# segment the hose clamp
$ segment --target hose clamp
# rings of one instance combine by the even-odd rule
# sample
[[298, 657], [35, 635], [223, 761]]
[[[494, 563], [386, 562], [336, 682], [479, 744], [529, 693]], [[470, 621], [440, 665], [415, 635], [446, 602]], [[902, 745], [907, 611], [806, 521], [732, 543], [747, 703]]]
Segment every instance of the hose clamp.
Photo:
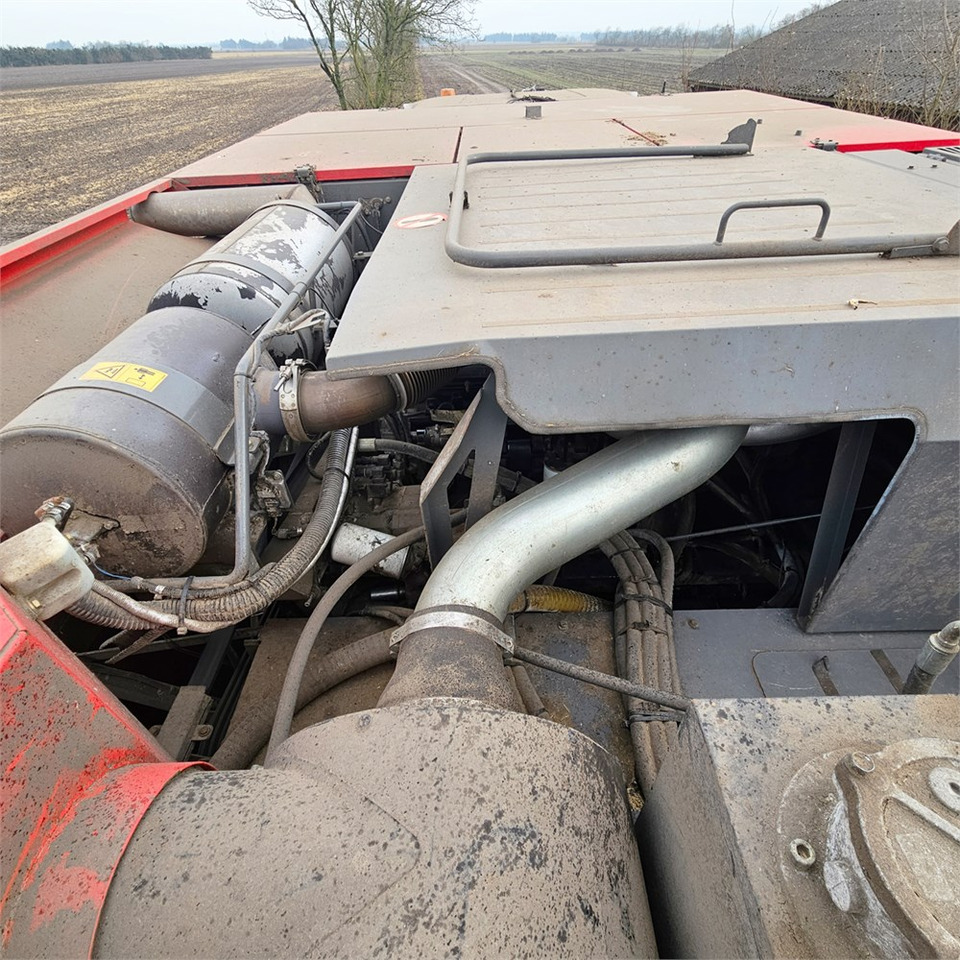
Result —
[[407, 409], [410, 404], [410, 399], [403, 379], [397, 374], [388, 374], [388, 378], [397, 396], [397, 410], [402, 411]]
[[305, 431], [300, 415], [298, 402], [301, 374], [306, 363], [304, 359], [288, 360], [280, 369], [278, 382], [275, 388], [278, 393], [279, 406], [282, 422], [287, 433], [292, 439], [302, 442], [310, 442], [313, 438]]
[[514, 651], [514, 639], [489, 621], [479, 616], [455, 610], [433, 609], [412, 615], [407, 621], [392, 634], [390, 642], [390, 651], [394, 655], [403, 641], [412, 634], [428, 629], [443, 628], [465, 630], [475, 633], [493, 642], [511, 656]]

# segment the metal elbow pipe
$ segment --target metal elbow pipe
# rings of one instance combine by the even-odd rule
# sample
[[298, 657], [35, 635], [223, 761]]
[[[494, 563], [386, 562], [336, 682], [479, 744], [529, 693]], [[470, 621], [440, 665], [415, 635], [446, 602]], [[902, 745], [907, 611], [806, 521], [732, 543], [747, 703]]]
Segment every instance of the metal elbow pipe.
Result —
[[261, 370], [256, 375], [254, 385], [257, 403], [255, 426], [275, 435], [290, 434], [294, 439], [305, 440], [331, 430], [365, 424], [397, 409], [401, 405], [398, 393], [387, 376], [374, 376], [338, 381], [331, 380], [325, 371], [310, 371], [300, 374], [292, 385], [293, 402], [281, 405], [280, 375], [277, 371]]
[[532, 489], [489, 514], [468, 531], [440, 561], [421, 594], [417, 611], [441, 607], [473, 608], [502, 621], [517, 593], [541, 576], [701, 485], [733, 456], [747, 432], [741, 425], [639, 433], [620, 441]]
[[255, 378], [254, 386], [257, 402], [255, 426], [274, 435], [288, 434], [295, 440], [306, 441], [327, 431], [366, 424], [390, 413], [420, 402], [449, 379], [453, 370], [409, 372], [389, 376], [375, 375], [345, 380], [332, 380], [325, 370], [304, 372], [294, 369], [290, 379], [282, 379], [283, 373], [276, 371], [260, 370]]

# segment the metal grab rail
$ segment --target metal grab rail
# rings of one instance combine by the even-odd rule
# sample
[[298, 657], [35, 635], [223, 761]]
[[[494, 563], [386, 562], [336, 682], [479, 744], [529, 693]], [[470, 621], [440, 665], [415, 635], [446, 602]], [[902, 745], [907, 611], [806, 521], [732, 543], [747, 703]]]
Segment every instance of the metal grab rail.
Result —
[[723, 242], [728, 222], [734, 212], [744, 209], [766, 209], [786, 207], [817, 206], [821, 208], [822, 214], [815, 235], [810, 239], [821, 240], [830, 216], [831, 210], [828, 203], [821, 198], [798, 199], [743, 201], [733, 204], [722, 214], [718, 228], [715, 243], [719, 244]]
[[[652, 147], [630, 149], [564, 150], [488, 153], [466, 155], [458, 164], [444, 244], [445, 253], [452, 261], [470, 267], [492, 269], [740, 259], [756, 258], [875, 254], [890, 258], [941, 255], [960, 256], [960, 221], [943, 234], [917, 234], [824, 239], [823, 235], [830, 213], [828, 202], [819, 198], [749, 201], [734, 204], [723, 213], [715, 241], [689, 244], [635, 245], [596, 247], [541, 248], [520, 251], [479, 249], [465, 245], [460, 238], [464, 210], [469, 208], [466, 178], [468, 167], [480, 163], [624, 158], [703, 157], [743, 156], [749, 153], [749, 145], [742, 143], [725, 143], [720, 145]], [[817, 205], [823, 212], [815, 237], [805, 239], [723, 242], [728, 219], [738, 209]]]

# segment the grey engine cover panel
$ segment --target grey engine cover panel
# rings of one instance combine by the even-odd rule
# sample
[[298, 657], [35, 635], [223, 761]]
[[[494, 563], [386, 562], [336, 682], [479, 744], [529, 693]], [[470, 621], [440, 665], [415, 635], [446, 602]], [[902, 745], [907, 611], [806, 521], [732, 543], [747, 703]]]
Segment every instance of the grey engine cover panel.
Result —
[[[917, 421], [923, 440], [956, 440], [958, 417], [956, 358], [959, 353], [956, 260], [953, 256], [884, 260], [875, 255], [484, 270], [455, 264], [444, 253], [445, 222], [410, 229], [407, 217], [448, 211], [455, 166], [418, 167], [351, 299], [327, 361], [333, 377], [482, 362], [496, 370], [499, 403], [516, 422], [537, 433], [734, 422], [849, 420], [865, 416], [906, 416]], [[958, 217], [954, 186], [803, 147], [762, 149], [752, 157], [501, 163], [470, 167], [462, 239], [469, 245], [495, 250], [628, 244], [698, 243], [713, 240], [722, 211], [739, 200], [823, 197], [833, 206], [828, 238], [947, 232]], [[819, 210], [795, 209], [740, 211], [731, 218], [726, 240], [798, 239], [813, 235]]]

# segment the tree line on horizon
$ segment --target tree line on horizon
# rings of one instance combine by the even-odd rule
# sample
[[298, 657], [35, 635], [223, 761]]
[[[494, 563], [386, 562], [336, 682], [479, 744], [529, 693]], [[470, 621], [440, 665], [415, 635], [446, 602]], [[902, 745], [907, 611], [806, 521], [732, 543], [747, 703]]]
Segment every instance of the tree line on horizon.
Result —
[[229, 39], [219, 41], [218, 48], [222, 51], [266, 51], [313, 50], [313, 45], [311, 40], [305, 37], [291, 37], [287, 36], [282, 41], [268, 40], [257, 42], [244, 39], [235, 40]]
[[212, 48], [208, 46], [186, 46], [176, 47], [163, 45], [95, 43], [75, 47], [67, 41], [57, 41], [44, 47], [0, 47], [0, 68], [7, 67], [138, 62], [163, 60], [208, 59], [212, 58]]
[[631, 30], [607, 30], [596, 35], [595, 45], [606, 47], [663, 48], [679, 49], [692, 47], [718, 49], [734, 49], [757, 40], [767, 32], [764, 28], [751, 25], [738, 28], [731, 24], [719, 23], [711, 26], [691, 28], [684, 24], [672, 27], [660, 27]]

